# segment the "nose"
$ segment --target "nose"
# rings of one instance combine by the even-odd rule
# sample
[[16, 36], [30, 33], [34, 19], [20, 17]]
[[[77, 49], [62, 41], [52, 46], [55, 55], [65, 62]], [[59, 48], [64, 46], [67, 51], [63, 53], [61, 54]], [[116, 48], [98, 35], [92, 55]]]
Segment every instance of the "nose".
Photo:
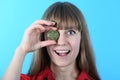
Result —
[[60, 34], [58, 39], [57, 42], [58, 45], [62, 45], [61, 46], [66, 44], [66, 38], [64, 32], [65, 31], [59, 30], [59, 34]]

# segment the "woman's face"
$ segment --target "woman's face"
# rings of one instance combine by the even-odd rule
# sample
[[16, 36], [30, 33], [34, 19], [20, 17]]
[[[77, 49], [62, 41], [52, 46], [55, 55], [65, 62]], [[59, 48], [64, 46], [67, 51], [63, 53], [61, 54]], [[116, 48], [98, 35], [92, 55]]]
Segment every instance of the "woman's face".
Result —
[[47, 46], [47, 48], [49, 55], [51, 59], [51, 64], [59, 66], [64, 66], [71, 65], [75, 64], [76, 61], [75, 61], [78, 55], [80, 47], [81, 33], [77, 30], [73, 28], [69, 28], [65, 30], [58, 30], [60, 34], [58, 41], [57, 39], [57, 44], [49, 46]]

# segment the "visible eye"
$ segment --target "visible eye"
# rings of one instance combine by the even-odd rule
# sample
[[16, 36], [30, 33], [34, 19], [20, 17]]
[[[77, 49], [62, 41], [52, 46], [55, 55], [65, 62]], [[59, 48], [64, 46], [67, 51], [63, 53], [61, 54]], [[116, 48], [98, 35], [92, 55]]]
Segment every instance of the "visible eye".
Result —
[[68, 30], [67, 34], [69, 35], [73, 35], [77, 33], [73, 30]]

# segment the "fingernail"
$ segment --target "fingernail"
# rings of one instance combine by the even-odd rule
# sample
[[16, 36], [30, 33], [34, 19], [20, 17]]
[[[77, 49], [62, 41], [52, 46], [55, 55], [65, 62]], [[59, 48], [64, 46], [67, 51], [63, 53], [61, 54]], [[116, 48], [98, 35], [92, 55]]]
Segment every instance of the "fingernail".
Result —
[[57, 24], [57, 22], [52, 20], [52, 24], [55, 25]]
[[56, 27], [57, 26], [57, 22], [54, 22], [53, 27]]

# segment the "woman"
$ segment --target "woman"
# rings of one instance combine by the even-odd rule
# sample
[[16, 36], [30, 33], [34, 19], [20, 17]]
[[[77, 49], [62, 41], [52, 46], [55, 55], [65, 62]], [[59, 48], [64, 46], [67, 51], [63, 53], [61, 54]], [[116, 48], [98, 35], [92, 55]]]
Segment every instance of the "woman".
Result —
[[[3, 80], [30, 80], [79, 80], [100, 80], [100, 78], [97, 72], [94, 60], [92, 46], [91, 46], [88, 32], [86, 23], [82, 14], [78, 8], [74, 5], [68, 2], [56, 2], [48, 8], [43, 16], [42, 20], [35, 21], [25, 32], [23, 39], [19, 47], [16, 49], [15, 54], [11, 63], [3, 77]], [[25, 56], [28, 52], [34, 52], [33, 54], [33, 58], [28, 74], [20, 74], [21, 72], [22, 66]], [[47, 37], [47, 31], [49, 31], [50, 30], [54, 30], [58, 31], [60, 35], [59, 36], [58, 40], [49, 40]]]

